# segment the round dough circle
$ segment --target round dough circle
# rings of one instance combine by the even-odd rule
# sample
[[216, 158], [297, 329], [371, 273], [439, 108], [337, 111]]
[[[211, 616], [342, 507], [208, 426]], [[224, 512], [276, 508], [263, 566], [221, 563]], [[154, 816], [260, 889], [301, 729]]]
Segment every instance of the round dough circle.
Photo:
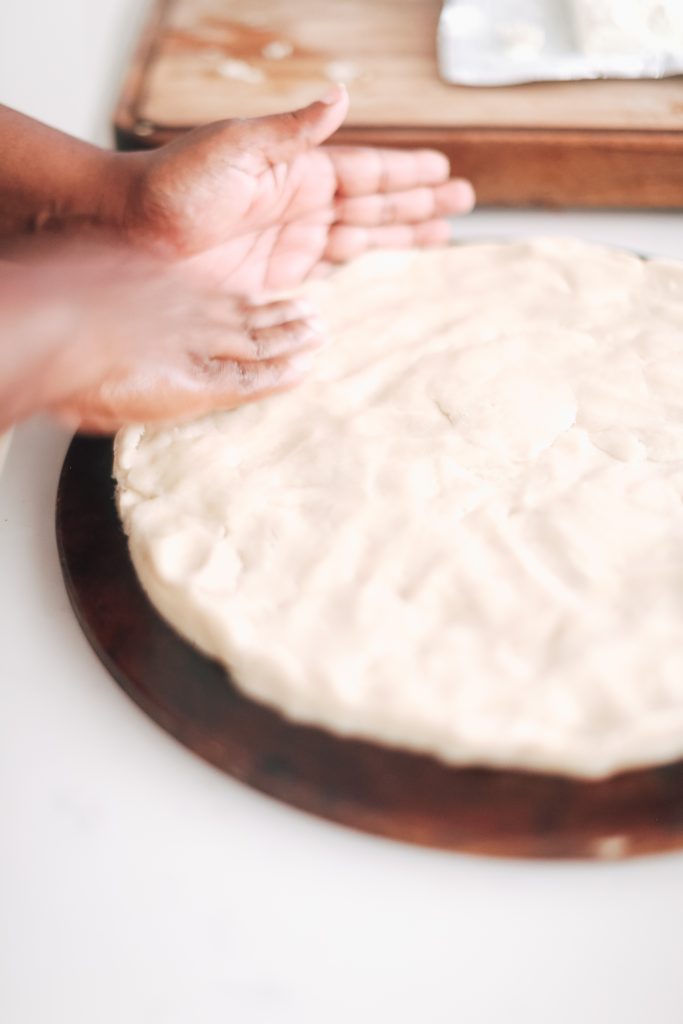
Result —
[[669, 261], [650, 261], [566, 238], [470, 245], [432, 251], [370, 254], [307, 289], [328, 322], [332, 339], [305, 385], [285, 395], [176, 427], [128, 427], [117, 436], [115, 462], [119, 506], [138, 576], [160, 613], [187, 639], [227, 666], [238, 687], [296, 720], [434, 755], [448, 762], [517, 767], [591, 777], [683, 756], [683, 267]]

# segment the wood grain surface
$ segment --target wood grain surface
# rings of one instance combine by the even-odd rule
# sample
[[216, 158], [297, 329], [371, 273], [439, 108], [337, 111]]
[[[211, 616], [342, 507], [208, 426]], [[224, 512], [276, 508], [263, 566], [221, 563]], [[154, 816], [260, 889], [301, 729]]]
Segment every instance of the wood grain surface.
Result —
[[[257, 6], [249, 0], [158, 0], [129, 70], [115, 117], [116, 140], [121, 148], [156, 147], [196, 125], [221, 118], [253, 116], [292, 109], [319, 97], [335, 78], [347, 80], [351, 99], [349, 117], [334, 141], [403, 147], [433, 146], [447, 152], [457, 173], [472, 178], [482, 203], [524, 205], [677, 207], [683, 205], [683, 76], [664, 80], [542, 83], [502, 88], [469, 88], [443, 84], [437, 72], [434, 42], [441, 0], [345, 0], [343, 6], [324, 0], [262, 0]], [[264, 56], [263, 49], [273, 42], [291, 46], [291, 53], [277, 61]], [[256, 80], [242, 81], [225, 61], [242, 61]]]
[[382, 836], [445, 849], [502, 856], [607, 859], [683, 848], [683, 762], [649, 770], [624, 774], [603, 782], [583, 782], [549, 775], [447, 767], [433, 759], [333, 735], [318, 729], [297, 725], [241, 695], [219, 666], [198, 653], [163, 622], [146, 598], [136, 578], [115, 509], [111, 441], [76, 436], [68, 451], [60, 479], [56, 511], [57, 542], [68, 595], [88, 640], [115, 680], [154, 720], [194, 752], [252, 787], [301, 809], [339, 823]]

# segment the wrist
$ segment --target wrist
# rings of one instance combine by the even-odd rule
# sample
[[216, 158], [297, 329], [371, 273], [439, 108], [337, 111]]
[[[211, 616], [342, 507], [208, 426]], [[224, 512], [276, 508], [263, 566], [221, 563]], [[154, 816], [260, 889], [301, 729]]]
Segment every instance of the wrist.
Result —
[[72, 172], [62, 183], [62, 187], [38, 213], [33, 226], [36, 231], [48, 229], [71, 234], [91, 230], [108, 233], [118, 236], [124, 234], [131, 192], [138, 173], [135, 161], [131, 158], [138, 154], [121, 154], [88, 146], [88, 152], [81, 153], [79, 161], [73, 163]]
[[119, 234], [124, 221], [133, 180], [139, 177], [138, 169], [145, 164], [149, 154], [121, 154], [100, 148], [64, 134], [0, 105], [0, 238], [18, 237], [46, 230], [73, 233], [86, 229], [109, 230]]

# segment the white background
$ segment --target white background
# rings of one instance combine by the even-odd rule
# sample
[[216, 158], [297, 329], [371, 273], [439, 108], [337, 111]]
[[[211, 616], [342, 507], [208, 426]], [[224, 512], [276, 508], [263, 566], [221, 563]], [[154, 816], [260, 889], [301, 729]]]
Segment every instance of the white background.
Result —
[[[195, 758], [155, 726], [118, 690], [91, 652], [70, 613], [59, 573], [53, 536], [55, 483], [68, 438], [48, 423], [34, 422], [18, 431], [0, 487], [0, 1014], [3, 1024], [215, 1024], [336, 1024], [346, 1021], [448, 1024], [679, 1024], [683, 1018], [683, 855], [616, 864], [503, 863], [426, 851], [363, 836], [307, 817], [245, 788]], [[61, 127], [102, 143], [126, 54], [145, 8], [134, 0], [0, 0], [0, 99]], [[464, 234], [571, 233], [683, 257], [680, 216], [633, 214], [558, 215], [478, 213], [459, 229]]]

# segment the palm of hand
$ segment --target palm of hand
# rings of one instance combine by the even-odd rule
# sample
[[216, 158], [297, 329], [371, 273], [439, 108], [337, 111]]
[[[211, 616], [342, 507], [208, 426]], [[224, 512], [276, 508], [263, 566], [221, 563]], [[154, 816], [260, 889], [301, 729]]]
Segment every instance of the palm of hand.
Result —
[[309, 277], [324, 259], [332, 226], [334, 198], [337, 187], [336, 175], [330, 157], [323, 150], [316, 150], [252, 173], [232, 167], [217, 180], [202, 185], [201, 190], [206, 199], [193, 205], [192, 223], [178, 224], [182, 235], [181, 246], [186, 255], [188, 267], [208, 283], [227, 287], [231, 292], [248, 293], [294, 286]]
[[473, 195], [467, 182], [448, 180], [448, 162], [439, 154], [428, 151], [400, 152], [360, 148], [322, 148], [318, 145], [342, 122], [348, 102], [342, 89], [330, 101], [317, 103], [299, 112], [244, 122], [222, 122], [198, 130], [147, 158], [131, 214], [136, 233], [154, 244], [162, 243], [203, 281], [241, 293], [293, 287], [308, 278], [371, 247], [441, 244], [451, 234], [445, 215], [470, 209]]

